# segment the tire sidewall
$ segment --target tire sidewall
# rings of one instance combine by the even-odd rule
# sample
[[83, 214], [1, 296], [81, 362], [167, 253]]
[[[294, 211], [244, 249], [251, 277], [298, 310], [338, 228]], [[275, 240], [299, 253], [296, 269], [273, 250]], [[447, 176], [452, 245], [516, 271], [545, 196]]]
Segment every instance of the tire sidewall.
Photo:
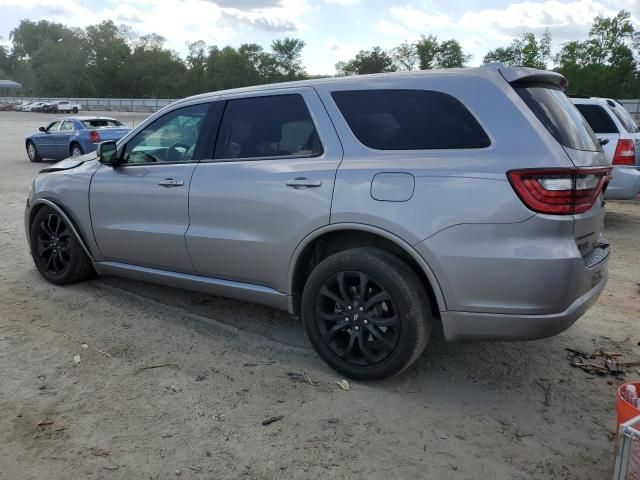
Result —
[[[37, 148], [34, 142], [30, 141], [28, 142], [27, 143], [27, 153], [28, 157], [31, 162], [39, 162], [43, 159], [39, 156]], [[33, 149], [35, 153], [33, 158], [29, 151], [29, 146], [33, 146]]]
[[[384, 251], [376, 255], [374, 249], [356, 249], [334, 255], [324, 260], [313, 270], [306, 283], [302, 300], [302, 315], [304, 324], [311, 343], [321, 357], [333, 368], [351, 378], [364, 380], [387, 378], [404, 370], [416, 357], [416, 340], [429, 335], [431, 324], [429, 310], [425, 305], [426, 293], [421, 297], [421, 285], [412, 284], [417, 278], [414, 274], [406, 278], [408, 271], [403, 271], [402, 262]], [[338, 357], [325, 342], [315, 319], [315, 305], [317, 293], [325, 281], [341, 271], [360, 271], [367, 274], [389, 292], [400, 321], [400, 333], [395, 349], [387, 358], [376, 364], [369, 366], [360, 366], [349, 364]], [[412, 274], [408, 266], [404, 266]]]
[[76, 148], [79, 152], [79, 155], [77, 156], [81, 156], [83, 153], [82, 149], [79, 144], [75, 143], [74, 142], [71, 146], [70, 151], [70, 155], [73, 156], [74, 156], [74, 151]]

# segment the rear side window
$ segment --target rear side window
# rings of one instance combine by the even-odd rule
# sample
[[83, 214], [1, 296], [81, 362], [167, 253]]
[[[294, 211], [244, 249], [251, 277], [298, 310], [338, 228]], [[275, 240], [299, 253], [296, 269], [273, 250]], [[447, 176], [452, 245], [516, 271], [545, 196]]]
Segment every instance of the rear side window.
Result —
[[301, 95], [294, 94], [235, 99], [227, 101], [216, 143], [214, 159], [259, 158], [296, 156], [297, 157], [307, 157], [320, 155], [323, 151], [318, 134], [307, 107]]
[[628, 112], [623, 106], [612, 101], [608, 99], [607, 103], [611, 109], [623, 126], [628, 133], [638, 133], [638, 128], [634, 120]]
[[82, 123], [85, 128], [109, 128], [122, 127], [123, 125], [122, 123], [116, 120], [110, 119], [92, 119], [88, 120], [83, 120]]
[[619, 133], [615, 123], [605, 109], [598, 105], [576, 104], [576, 107], [586, 120], [587, 122], [595, 133], [610, 134]]
[[513, 85], [516, 91], [539, 120], [560, 144], [571, 149], [589, 151], [601, 151], [598, 140], [586, 121], [562, 90], [549, 84], [529, 83]]
[[353, 90], [349, 91], [336, 91], [331, 94], [333, 98], [352, 131], [361, 143], [370, 148], [381, 150], [463, 149], [488, 147], [491, 143], [486, 133], [472, 114], [459, 100], [445, 93], [426, 90]]

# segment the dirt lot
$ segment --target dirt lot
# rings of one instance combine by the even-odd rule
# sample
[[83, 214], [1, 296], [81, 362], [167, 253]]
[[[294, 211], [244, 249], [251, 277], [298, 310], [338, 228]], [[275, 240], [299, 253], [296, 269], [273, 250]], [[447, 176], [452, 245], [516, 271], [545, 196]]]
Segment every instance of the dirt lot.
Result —
[[[565, 346], [589, 351], [600, 348], [622, 352], [627, 360], [640, 359], [640, 267], [640, 202], [609, 202], [606, 226], [612, 249], [609, 285], [596, 306], [567, 332], [550, 339], [525, 343], [447, 343], [436, 337], [420, 360], [400, 377], [377, 383], [351, 383], [351, 391], [341, 391], [335, 383], [341, 378], [311, 352], [300, 325], [281, 312], [235, 301], [104, 277], [62, 289], [43, 282], [29, 258], [22, 222], [23, 208], [31, 180], [42, 166], [28, 162], [22, 138], [52, 117], [42, 114], [0, 112], [0, 439], [0, 479], [56, 479], [387, 478], [602, 479], [611, 477], [613, 445], [615, 379], [590, 376], [568, 365]], [[291, 381], [289, 372], [305, 372], [315, 385]], [[282, 414], [283, 419], [265, 427], [261, 421]], [[116, 115], [127, 123], [141, 121], [139, 116]]]

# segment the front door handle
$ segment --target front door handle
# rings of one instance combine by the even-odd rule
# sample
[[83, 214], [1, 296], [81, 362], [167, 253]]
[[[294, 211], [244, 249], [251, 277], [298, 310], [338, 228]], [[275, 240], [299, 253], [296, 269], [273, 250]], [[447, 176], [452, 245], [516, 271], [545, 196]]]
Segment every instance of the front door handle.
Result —
[[177, 187], [185, 185], [183, 180], [178, 180], [170, 178], [168, 178], [158, 182], [158, 185], [165, 187]]
[[307, 188], [320, 187], [322, 184], [322, 180], [316, 179], [298, 178], [286, 181], [286, 185], [291, 187], [298, 188]]

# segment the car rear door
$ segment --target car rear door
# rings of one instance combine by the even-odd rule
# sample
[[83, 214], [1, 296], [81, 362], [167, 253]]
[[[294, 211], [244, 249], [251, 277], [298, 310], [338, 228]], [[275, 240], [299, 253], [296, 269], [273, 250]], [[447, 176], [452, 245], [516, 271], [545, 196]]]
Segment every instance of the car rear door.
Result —
[[221, 97], [225, 105], [215, 145], [213, 160], [201, 161], [196, 168], [191, 185], [189, 205], [190, 223], [186, 238], [196, 272], [202, 275], [268, 287], [284, 293], [287, 289], [287, 275], [292, 254], [301, 241], [313, 231], [329, 223], [335, 174], [342, 158], [342, 149], [336, 133], [317, 93], [312, 88], [289, 88], [269, 91], [239, 93]]
[[70, 155], [69, 148], [69, 144], [72, 137], [75, 133], [75, 125], [73, 120], [64, 120], [61, 125], [59, 131], [54, 134], [52, 138], [54, 142], [55, 154], [56, 158], [65, 158]]
[[62, 122], [57, 120], [51, 123], [42, 134], [38, 134], [36, 141], [36, 145], [39, 155], [46, 158], [57, 158], [56, 151], [56, 136], [58, 133]]
[[188, 208], [188, 194], [190, 181], [198, 160], [202, 158], [201, 138], [207, 138], [211, 135], [202, 133], [208, 128], [208, 115], [211, 102], [194, 104], [173, 110], [164, 114], [145, 126], [117, 150], [123, 162], [118, 167], [101, 166], [93, 176], [90, 189], [90, 209], [94, 234], [103, 260], [188, 273], [194, 271], [187, 251], [185, 236], [189, 223]]

